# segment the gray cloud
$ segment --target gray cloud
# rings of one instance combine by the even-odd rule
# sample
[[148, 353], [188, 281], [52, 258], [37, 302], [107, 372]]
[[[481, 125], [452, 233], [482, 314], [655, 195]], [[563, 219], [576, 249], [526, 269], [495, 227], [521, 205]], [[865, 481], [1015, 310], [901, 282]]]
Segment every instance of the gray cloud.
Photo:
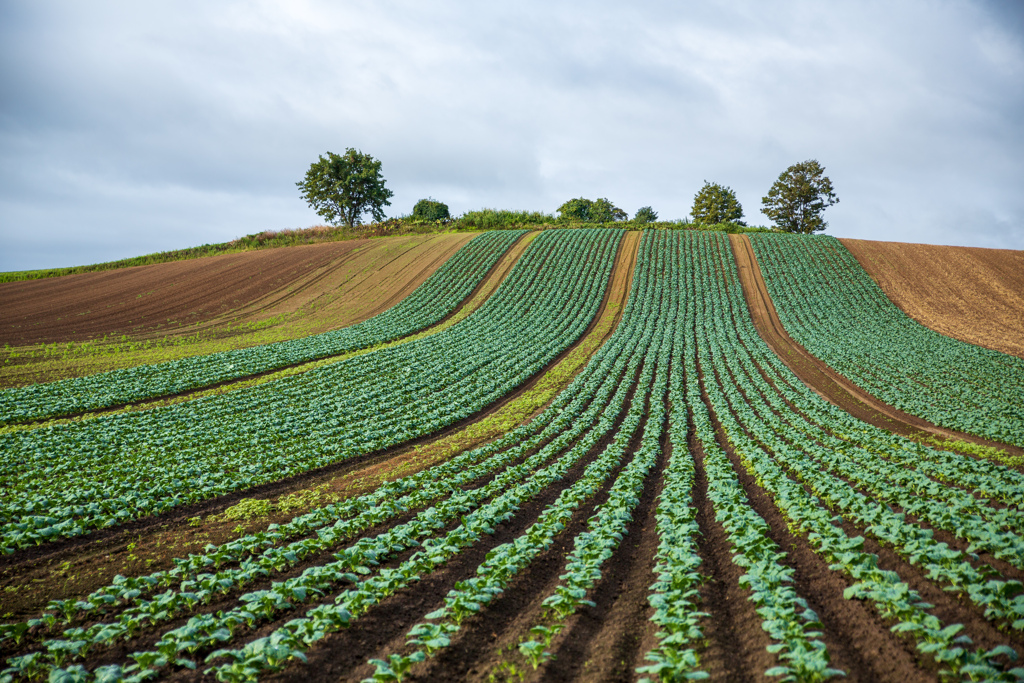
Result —
[[683, 217], [704, 179], [733, 186], [753, 223], [763, 223], [759, 199], [786, 165], [812, 157], [824, 163], [842, 201], [827, 212], [831, 235], [1024, 249], [1024, 57], [1021, 13], [1000, 2], [818, 3], [794, 0], [782, 3], [730, 2], [696, 8], [672, 2], [572, 4], [533, 2], [490, 6], [464, 2], [234, 3], [13, 2], [0, 7], [0, 229], [5, 237], [0, 270], [84, 263], [226, 239], [269, 228], [302, 227], [320, 222], [293, 187], [318, 154], [356, 146], [380, 159], [394, 196], [390, 214], [407, 213], [418, 198], [432, 194], [458, 212], [487, 206], [551, 211], [571, 196], [608, 197], [630, 212], [650, 204], [665, 218]]

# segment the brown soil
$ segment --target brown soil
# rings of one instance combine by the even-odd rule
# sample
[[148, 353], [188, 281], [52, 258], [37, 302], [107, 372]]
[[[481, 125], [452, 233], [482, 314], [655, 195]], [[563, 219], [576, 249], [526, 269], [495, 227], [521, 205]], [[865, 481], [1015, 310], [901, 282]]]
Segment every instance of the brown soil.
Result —
[[0, 283], [0, 343], [15, 346], [86, 340], [125, 335], [140, 339], [194, 334], [302, 311], [322, 316], [333, 327], [352, 324], [382, 311], [412, 291], [474, 235], [465, 233], [354, 240], [238, 253], [183, 261], [29, 281]]
[[[175, 509], [159, 516], [135, 520], [121, 526], [20, 551], [14, 555], [0, 556], [0, 590], [18, 588], [1, 593], [0, 615], [9, 612], [22, 619], [37, 613], [49, 600], [78, 597], [109, 584], [116, 574], [137, 575], [172, 566], [172, 559], [199, 551], [208, 543], [220, 544], [236, 537], [237, 521], [210, 520], [243, 498], [272, 499], [291, 493], [326, 486], [323, 493], [349, 497], [369, 492], [384, 482], [425, 469], [461, 451], [486, 443], [502, 434], [510, 427], [500, 419], [489, 425], [484, 422], [494, 416], [504, 416], [503, 410], [546, 379], [546, 374], [579, 349], [586, 349], [585, 356], [575, 360], [580, 369], [615, 329], [627, 299], [640, 240], [638, 233], [630, 233], [623, 239], [604, 301], [585, 334], [530, 380], [487, 409], [440, 432], [380, 452], [341, 462], [289, 478]], [[512, 262], [500, 261], [481, 289], [494, 292], [521, 251], [516, 249]], [[297, 512], [278, 514], [242, 525], [248, 534], [265, 528], [268, 524], [285, 522]], [[200, 526], [192, 526], [188, 520], [198, 517], [205, 518]], [[575, 373], [564, 376], [558, 384], [568, 385]], [[543, 404], [529, 407], [531, 417], [542, 409]], [[612, 320], [597, 324], [611, 314]]]
[[896, 305], [915, 320], [943, 334], [960, 340], [1024, 358], [1024, 251], [841, 239], [843, 244]]
[[815, 357], [787, 333], [772, 302], [748, 237], [741, 235], [730, 235], [732, 250], [737, 262], [739, 277], [753, 322], [759, 334], [780, 359], [809, 387], [824, 398], [862, 421], [922, 442], [937, 437], [975, 443], [1004, 450], [1011, 455], [1023, 455], [1024, 449], [940, 427], [890, 406], [862, 389]]

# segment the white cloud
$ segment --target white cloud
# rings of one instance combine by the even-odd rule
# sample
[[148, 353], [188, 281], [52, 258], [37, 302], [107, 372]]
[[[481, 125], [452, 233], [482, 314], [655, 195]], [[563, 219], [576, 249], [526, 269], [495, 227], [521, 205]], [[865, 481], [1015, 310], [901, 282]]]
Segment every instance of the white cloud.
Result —
[[293, 186], [318, 154], [354, 146], [379, 158], [395, 196], [390, 214], [406, 213], [423, 195], [445, 200], [455, 212], [488, 206], [551, 211], [571, 196], [608, 197], [630, 212], [650, 204], [664, 217], [684, 216], [704, 178], [734, 187], [751, 222], [764, 222], [759, 199], [786, 165], [812, 157], [824, 164], [842, 201], [826, 213], [833, 235], [1024, 248], [1024, 129], [1021, 22], [1007, 21], [995, 4], [917, 0], [905, 3], [729, 2], [697, 7], [679, 3], [515, 4], [372, 2], [306, 2], [157, 3], [7, 2], [0, 16], [0, 159], [0, 231], [7, 237], [0, 270], [60, 265], [221, 239], [266, 229], [318, 223]]

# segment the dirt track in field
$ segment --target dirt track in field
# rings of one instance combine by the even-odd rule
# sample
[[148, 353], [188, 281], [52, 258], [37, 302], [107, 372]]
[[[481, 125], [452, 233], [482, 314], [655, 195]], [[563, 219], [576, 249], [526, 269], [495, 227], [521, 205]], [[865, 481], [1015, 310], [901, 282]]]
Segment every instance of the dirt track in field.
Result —
[[879, 427], [914, 439], [925, 440], [933, 436], [976, 443], [1001, 449], [1012, 455], [1024, 454], [1023, 449], [940, 427], [890, 406], [862, 389], [815, 357], [787, 333], [775, 309], [748, 237], [742, 235], [730, 235], [730, 242], [737, 264], [744, 295], [755, 326], [761, 336], [778, 357], [808, 386], [824, 398], [861, 420]]
[[912, 318], [938, 332], [960, 340], [1024, 358], [1024, 251], [842, 239], [840, 240], [895, 304]]
[[15, 346], [127, 336], [139, 339], [195, 334], [302, 312], [322, 318], [327, 329], [352, 324], [382, 311], [410, 293], [474, 235], [464, 233], [353, 240], [222, 255], [191, 260], [29, 281], [0, 283], [0, 343]]

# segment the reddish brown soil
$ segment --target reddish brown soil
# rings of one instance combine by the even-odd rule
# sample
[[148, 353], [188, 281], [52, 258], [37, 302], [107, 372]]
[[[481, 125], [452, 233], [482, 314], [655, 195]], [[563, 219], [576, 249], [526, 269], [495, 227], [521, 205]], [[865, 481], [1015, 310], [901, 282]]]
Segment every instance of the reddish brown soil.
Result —
[[940, 427], [890, 406], [862, 389], [815, 357], [787, 333], [772, 302], [748, 237], [741, 235], [730, 235], [731, 246], [738, 265], [739, 277], [753, 322], [760, 335], [781, 360], [809, 387], [824, 398], [861, 420], [879, 427], [917, 440], [926, 441], [934, 436], [976, 443], [1001, 449], [1012, 455], [1024, 454], [1023, 449]]
[[0, 283], [0, 344], [23, 345], [85, 340], [124, 335], [141, 338], [174, 336], [261, 320], [312, 308], [332, 326], [343, 326], [370, 317], [407, 295], [474, 235], [450, 234], [355, 240], [263, 250], [30, 281]]
[[1024, 358], [1024, 251], [842, 239], [840, 240], [894, 303], [915, 320], [947, 336]]

